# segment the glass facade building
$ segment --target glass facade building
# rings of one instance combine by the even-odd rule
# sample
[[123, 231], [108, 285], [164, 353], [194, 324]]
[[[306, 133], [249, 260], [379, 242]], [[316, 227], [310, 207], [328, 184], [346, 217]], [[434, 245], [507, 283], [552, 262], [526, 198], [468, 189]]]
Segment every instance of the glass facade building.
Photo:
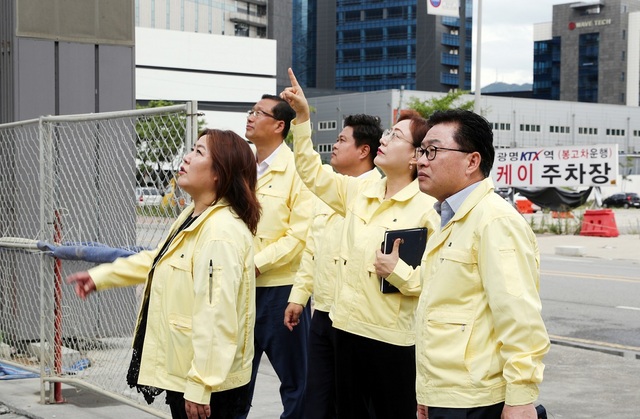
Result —
[[552, 38], [554, 39], [534, 42], [534, 67], [533, 71], [534, 75], [533, 92], [533, 96], [538, 99], [559, 100], [560, 96], [560, 39], [557, 37]]
[[448, 92], [457, 89], [469, 90], [471, 86], [472, 18], [473, 0], [462, 1], [460, 18], [428, 15], [426, 3], [413, 0], [331, 0], [315, 4], [318, 14], [310, 10], [309, 15], [317, 15], [315, 53], [310, 53], [317, 59], [315, 85], [309, 80], [309, 87], [358, 91], [371, 91], [391, 89], [404, 89]]

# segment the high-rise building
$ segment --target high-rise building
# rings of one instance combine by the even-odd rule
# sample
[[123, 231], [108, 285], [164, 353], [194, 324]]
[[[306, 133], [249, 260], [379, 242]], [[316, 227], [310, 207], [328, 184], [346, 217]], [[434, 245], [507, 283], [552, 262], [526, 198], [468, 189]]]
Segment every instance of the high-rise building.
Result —
[[553, 5], [553, 21], [536, 25], [534, 29], [534, 75], [533, 94], [534, 98], [543, 99], [638, 106], [640, 89], [640, 0], [593, 0]]
[[417, 90], [444, 92], [457, 89], [471, 90], [472, 16], [473, 0], [461, 0], [460, 18], [428, 15], [425, 1], [405, 0], [336, 0], [313, 2], [316, 19], [316, 43], [314, 52], [308, 51], [307, 64], [315, 59], [315, 76], [307, 77], [308, 86], [325, 89], [338, 89], [358, 91], [368, 91], [403, 88]]

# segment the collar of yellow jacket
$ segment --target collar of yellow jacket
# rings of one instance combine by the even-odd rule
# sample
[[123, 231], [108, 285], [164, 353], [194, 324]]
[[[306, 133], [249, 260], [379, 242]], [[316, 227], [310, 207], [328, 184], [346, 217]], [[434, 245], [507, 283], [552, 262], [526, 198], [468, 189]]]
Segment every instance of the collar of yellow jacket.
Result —
[[[387, 180], [386, 177], [378, 181], [370, 182], [364, 189], [362, 194], [368, 198], [384, 200], [386, 189]], [[417, 193], [422, 193], [419, 189], [417, 178], [415, 179], [392, 197], [391, 200], [401, 202], [407, 201], [414, 197]]]

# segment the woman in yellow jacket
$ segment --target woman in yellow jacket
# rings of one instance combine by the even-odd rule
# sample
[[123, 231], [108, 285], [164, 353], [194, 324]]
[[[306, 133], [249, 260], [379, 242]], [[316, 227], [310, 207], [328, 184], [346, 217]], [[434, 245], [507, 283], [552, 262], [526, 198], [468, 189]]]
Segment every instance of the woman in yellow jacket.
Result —
[[[387, 177], [377, 180], [359, 179], [323, 171], [320, 157], [313, 149], [309, 117], [309, 106], [291, 70], [289, 69], [292, 87], [285, 89], [281, 96], [288, 101], [296, 112], [296, 118], [292, 123], [296, 164], [300, 177], [311, 191], [345, 218], [340, 250], [340, 269], [335, 288], [335, 298], [330, 314], [336, 333], [336, 374], [337, 412], [339, 418], [415, 418], [417, 409], [415, 386], [415, 335], [414, 331], [415, 311], [421, 289], [420, 272], [398, 259], [397, 248], [391, 255], [383, 255], [380, 251], [385, 231], [418, 227], [426, 227], [433, 232], [439, 218], [433, 208], [436, 199], [420, 192], [416, 178], [415, 148], [421, 143], [428, 129], [426, 121], [417, 114], [404, 114], [390, 131], [383, 134], [374, 163]], [[379, 276], [385, 278], [400, 291], [390, 294], [382, 294]]]
[[173, 418], [233, 418], [248, 401], [248, 386], [252, 368], [255, 314], [255, 276], [253, 239], [260, 216], [260, 205], [256, 197], [256, 166], [254, 156], [247, 142], [231, 131], [206, 130], [199, 138], [193, 150], [184, 157], [179, 173], [178, 185], [192, 197], [192, 203], [180, 215], [171, 228], [168, 236], [154, 251], [147, 251], [68, 276], [67, 282], [75, 284], [76, 293], [83, 299], [93, 291], [146, 283], [133, 342], [133, 355], [127, 378], [128, 385], [137, 387], [149, 404], [163, 389], [167, 391], [167, 399]]

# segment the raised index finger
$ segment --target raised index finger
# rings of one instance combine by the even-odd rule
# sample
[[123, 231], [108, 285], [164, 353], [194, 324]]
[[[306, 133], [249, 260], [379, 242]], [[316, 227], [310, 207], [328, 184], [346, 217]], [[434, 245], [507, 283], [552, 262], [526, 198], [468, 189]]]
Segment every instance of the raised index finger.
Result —
[[292, 87], [299, 87], [299, 83], [298, 83], [296, 78], [291, 68], [289, 68], [288, 71], [289, 76]]

